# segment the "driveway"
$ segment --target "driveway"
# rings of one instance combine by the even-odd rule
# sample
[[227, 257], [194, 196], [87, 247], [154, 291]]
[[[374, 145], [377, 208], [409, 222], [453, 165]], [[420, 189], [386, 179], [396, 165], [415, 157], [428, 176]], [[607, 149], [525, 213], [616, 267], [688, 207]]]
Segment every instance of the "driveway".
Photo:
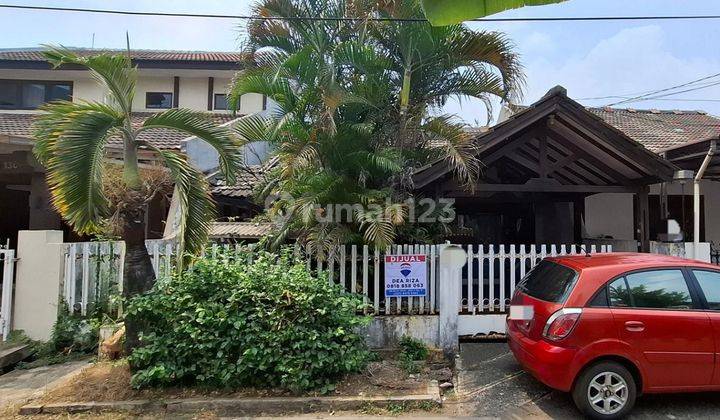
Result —
[[[459, 403], [455, 414], [471, 416], [525, 419], [526, 418], [551, 418], [556, 419], [575, 418], [579, 416], [569, 395], [552, 390], [537, 381], [522, 370], [505, 343], [463, 343], [460, 352], [457, 389]], [[683, 419], [716, 418], [720, 412], [720, 393], [649, 395], [640, 398], [637, 402], [630, 419]]]

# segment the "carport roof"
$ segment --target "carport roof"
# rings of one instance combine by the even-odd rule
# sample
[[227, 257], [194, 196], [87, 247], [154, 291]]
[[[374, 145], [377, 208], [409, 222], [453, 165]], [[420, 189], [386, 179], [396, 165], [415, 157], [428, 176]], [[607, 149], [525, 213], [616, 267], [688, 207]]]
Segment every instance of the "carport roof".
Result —
[[[541, 99], [476, 137], [479, 151], [478, 156], [486, 167], [499, 166], [503, 170], [501, 175], [492, 180], [487, 170], [483, 181], [474, 186], [476, 190], [490, 189], [494, 191], [602, 192], [625, 187], [636, 189], [640, 186], [672, 179], [676, 167], [603, 119], [568, 97], [564, 88], [558, 86], [552, 89]], [[441, 160], [414, 173], [415, 188], [422, 188], [449, 174], [451, 170], [445, 161]]]

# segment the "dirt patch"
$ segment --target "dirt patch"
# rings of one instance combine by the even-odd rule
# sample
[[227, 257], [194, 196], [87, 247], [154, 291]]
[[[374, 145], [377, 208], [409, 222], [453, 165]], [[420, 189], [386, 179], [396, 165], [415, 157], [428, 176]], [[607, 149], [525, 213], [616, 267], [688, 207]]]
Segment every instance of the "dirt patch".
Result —
[[[265, 389], [249, 388], [229, 390], [214, 390], [192, 387], [157, 388], [137, 390], [130, 387], [131, 374], [126, 361], [96, 363], [71, 379], [50, 391], [33, 403], [38, 404], [45, 404], [69, 402], [144, 400], [224, 397], [228, 398], [255, 397], [298, 396], [289, 392], [277, 389]], [[398, 362], [390, 358], [370, 363], [363, 372], [346, 376], [338, 382], [334, 391], [327, 395], [356, 396], [426, 394], [428, 381], [434, 379], [442, 381], [452, 374], [440, 356], [432, 355], [417, 374], [409, 374], [402, 370]], [[322, 394], [310, 392], [300, 396], [318, 396]]]

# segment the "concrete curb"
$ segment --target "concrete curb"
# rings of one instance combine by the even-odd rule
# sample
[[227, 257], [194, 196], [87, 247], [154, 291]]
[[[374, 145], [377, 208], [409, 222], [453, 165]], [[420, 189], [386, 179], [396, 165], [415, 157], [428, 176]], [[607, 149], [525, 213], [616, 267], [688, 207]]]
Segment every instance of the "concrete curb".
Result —
[[346, 411], [357, 410], [368, 406], [385, 407], [394, 404], [399, 404], [418, 407], [423, 404], [443, 405], [437, 381], [430, 381], [426, 394], [418, 395], [388, 396], [307, 397], [245, 398], [190, 399], [157, 401], [141, 400], [109, 402], [84, 402], [36, 405], [31, 404], [20, 407], [19, 415], [55, 414], [92, 413], [113, 411], [126, 412], [135, 414], [144, 413], [179, 414], [195, 413], [202, 410], [212, 411], [221, 416], [251, 416], [263, 414], [310, 413], [320, 411]]

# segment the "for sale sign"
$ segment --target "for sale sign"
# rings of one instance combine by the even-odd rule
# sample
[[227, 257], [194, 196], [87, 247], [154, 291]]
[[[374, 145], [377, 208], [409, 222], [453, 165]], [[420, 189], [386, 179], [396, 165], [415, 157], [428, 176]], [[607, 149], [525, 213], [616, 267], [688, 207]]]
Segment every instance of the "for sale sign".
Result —
[[385, 297], [427, 296], [427, 264], [425, 255], [385, 255]]

